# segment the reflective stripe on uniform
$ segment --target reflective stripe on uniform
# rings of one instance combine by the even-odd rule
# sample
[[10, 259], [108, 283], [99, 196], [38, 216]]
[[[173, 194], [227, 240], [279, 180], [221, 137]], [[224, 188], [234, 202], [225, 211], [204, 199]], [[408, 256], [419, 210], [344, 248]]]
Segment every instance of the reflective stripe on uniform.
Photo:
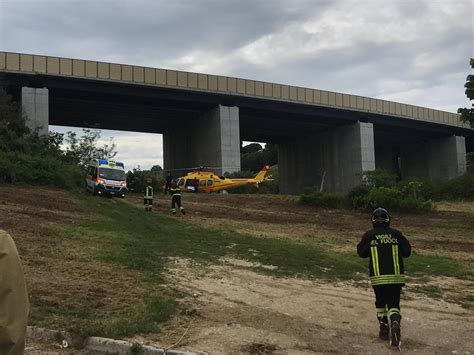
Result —
[[377, 317], [381, 318], [387, 315], [386, 308], [376, 308], [377, 316]]
[[374, 287], [374, 285], [396, 284], [404, 284], [405, 282], [405, 277], [404, 275], [400, 275], [388, 274], [390, 275], [386, 275], [372, 276], [370, 277], [371, 283]]
[[395, 314], [400, 314], [400, 310], [397, 308], [390, 308], [388, 311], [388, 315], [389, 317]]
[[151, 186], [147, 186], [145, 190], [145, 194], [144, 198], [147, 199], [152, 199], [153, 197], [153, 188]]
[[395, 275], [400, 275], [399, 257], [398, 254], [398, 245], [392, 245], [392, 251], [393, 263], [394, 271]]
[[178, 188], [176, 189], [170, 189], [171, 195], [174, 196], [181, 196], [180, 191], [180, 189]]
[[377, 247], [373, 246], [372, 248], [371, 246], [371, 251], [372, 261], [374, 273], [375, 276], [379, 276], [380, 274], [378, 258], [378, 254]]

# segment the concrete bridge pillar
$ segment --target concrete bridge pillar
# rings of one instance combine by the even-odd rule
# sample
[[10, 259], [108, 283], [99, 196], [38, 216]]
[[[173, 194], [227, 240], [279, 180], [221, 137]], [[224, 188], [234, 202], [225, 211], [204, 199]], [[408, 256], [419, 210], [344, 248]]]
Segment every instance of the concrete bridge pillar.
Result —
[[22, 87], [21, 94], [21, 103], [23, 110], [27, 117], [26, 125], [33, 131], [37, 130], [39, 135], [48, 135], [49, 117], [49, 90], [46, 88], [38, 88]]
[[[212, 167], [216, 174], [221, 175], [227, 172], [231, 173], [240, 170], [240, 141], [239, 118], [239, 108], [219, 105], [202, 115], [185, 126], [180, 126], [171, 131], [163, 133], [164, 166], [164, 170], [175, 169], [185, 169], [199, 166]], [[179, 174], [172, 174], [176, 176]]]
[[373, 124], [358, 122], [354, 124], [339, 127], [330, 131], [319, 134], [309, 139], [278, 144], [280, 189], [281, 193], [292, 194], [301, 193], [305, 187], [312, 186], [319, 188], [324, 177], [323, 190], [328, 191], [348, 192], [356, 186], [360, 184], [363, 172], [375, 169], [374, 141]]
[[400, 152], [401, 170], [402, 178], [417, 177], [427, 177], [434, 181], [446, 181], [462, 175], [466, 172], [466, 151], [465, 138], [461, 136], [452, 136], [433, 140], [427, 142], [402, 146]]

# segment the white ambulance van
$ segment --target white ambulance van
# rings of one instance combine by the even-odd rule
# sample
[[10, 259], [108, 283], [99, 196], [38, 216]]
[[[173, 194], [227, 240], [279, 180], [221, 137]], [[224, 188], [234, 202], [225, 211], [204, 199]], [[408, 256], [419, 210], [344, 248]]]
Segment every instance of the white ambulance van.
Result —
[[97, 159], [90, 162], [87, 167], [86, 184], [86, 189], [96, 195], [117, 196], [123, 198], [128, 191], [127, 187], [125, 170], [123, 163], [105, 159]]

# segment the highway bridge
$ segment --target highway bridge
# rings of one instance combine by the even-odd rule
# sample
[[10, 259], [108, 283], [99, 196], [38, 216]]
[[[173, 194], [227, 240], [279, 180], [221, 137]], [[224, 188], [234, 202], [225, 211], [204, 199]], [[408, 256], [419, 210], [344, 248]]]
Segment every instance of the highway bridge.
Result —
[[47, 133], [48, 125], [83, 127], [145, 132], [163, 134], [164, 168], [169, 169], [196, 166], [220, 167], [218, 174], [240, 170], [240, 141], [270, 142], [278, 144], [280, 188], [283, 193], [297, 193], [307, 186], [319, 186], [324, 175], [324, 190], [347, 192], [360, 182], [362, 172], [379, 168], [399, 174], [402, 178], [414, 176], [428, 177], [434, 180], [448, 180], [463, 174], [466, 168], [466, 139], [472, 143], [474, 130], [461, 122], [457, 114], [429, 108], [348, 94], [240, 78], [130, 65], [20, 53], [0, 52], [0, 74], [3, 85], [22, 105], [32, 128], [39, 128], [41, 134]]

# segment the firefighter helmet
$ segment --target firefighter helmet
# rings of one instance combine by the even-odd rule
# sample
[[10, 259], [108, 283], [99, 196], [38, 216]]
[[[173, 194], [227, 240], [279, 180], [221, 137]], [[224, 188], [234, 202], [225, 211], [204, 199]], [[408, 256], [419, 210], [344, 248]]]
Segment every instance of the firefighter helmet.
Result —
[[373, 211], [373, 212], [371, 220], [373, 225], [378, 224], [384, 224], [389, 225], [390, 223], [390, 216], [387, 210], [383, 208], [378, 208]]

